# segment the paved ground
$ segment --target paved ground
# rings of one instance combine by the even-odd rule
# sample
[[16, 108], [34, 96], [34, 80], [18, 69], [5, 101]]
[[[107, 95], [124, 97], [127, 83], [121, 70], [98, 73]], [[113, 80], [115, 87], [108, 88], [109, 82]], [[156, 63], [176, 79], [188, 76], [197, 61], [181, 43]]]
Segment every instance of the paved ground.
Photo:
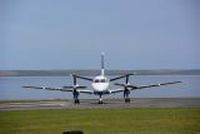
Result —
[[59, 109], [78, 108], [125, 108], [129, 108], [133, 107], [137, 108], [152, 107], [166, 108], [183, 107], [199, 107], [200, 109], [200, 98], [132, 98], [130, 103], [125, 103], [123, 99], [110, 99], [104, 100], [104, 104], [99, 104], [98, 105], [97, 100], [89, 99], [91, 100], [80, 100], [80, 104], [76, 104], [76, 106], [71, 99], [71, 101], [42, 101], [24, 102], [9, 102], [0, 104], [0, 111], [5, 110], [13, 110], [32, 109]]

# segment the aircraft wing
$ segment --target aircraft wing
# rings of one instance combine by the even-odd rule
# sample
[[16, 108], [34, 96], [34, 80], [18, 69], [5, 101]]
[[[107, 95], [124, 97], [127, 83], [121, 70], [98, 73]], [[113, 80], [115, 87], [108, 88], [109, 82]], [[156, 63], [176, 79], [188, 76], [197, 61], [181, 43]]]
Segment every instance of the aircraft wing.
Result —
[[77, 91], [80, 93], [91, 94], [95, 93], [91, 90], [88, 90], [82, 89]]
[[72, 74], [72, 76], [76, 77], [77, 78], [86, 80], [90, 81], [94, 81], [92, 80], [94, 79], [86, 77], [77, 75]]
[[22, 86], [23, 88], [36, 89], [46, 90], [57, 91], [68, 92], [72, 92], [73, 90], [74, 89], [60, 88], [54, 88], [48, 87], [34, 86]]
[[122, 87], [124, 87], [124, 88], [119, 89], [109, 90], [111, 94], [112, 93], [117, 93], [122, 92], [126, 89], [124, 89], [126, 86], [126, 88], [130, 90], [143, 89], [147, 88], [158, 87], [168, 85], [180, 83], [182, 83], [182, 81], [172, 81], [174, 82], [169, 82], [156, 84], [146, 85], [138, 86], [132, 85], [128, 85], [117, 83], [114, 84]]
[[114, 90], [109, 90], [111, 94], [114, 93], [119, 93], [124, 91], [124, 89], [112, 89]]
[[174, 82], [170, 82], [155, 84], [148, 85], [138, 86], [134, 86], [130, 85], [128, 86], [133, 89], [130, 90], [142, 89], [147, 88], [158, 87], [168, 85], [180, 83], [182, 83], [182, 81], [172, 81]]
[[[73, 86], [65, 86], [62, 88], [57, 88], [47, 87], [33, 86], [23, 86], [23, 88], [36, 89], [46, 90], [55, 91], [69, 92], [73, 92]], [[93, 94], [93, 91], [92, 90], [78, 89], [76, 90], [80, 93], [91, 94]], [[85, 86], [81, 86], [78, 88], [85, 88]]]
[[113, 81], [124, 78], [131, 75], [135, 75], [133, 74], [126, 74], [124, 75], [118, 76], [110, 79], [110, 81]]

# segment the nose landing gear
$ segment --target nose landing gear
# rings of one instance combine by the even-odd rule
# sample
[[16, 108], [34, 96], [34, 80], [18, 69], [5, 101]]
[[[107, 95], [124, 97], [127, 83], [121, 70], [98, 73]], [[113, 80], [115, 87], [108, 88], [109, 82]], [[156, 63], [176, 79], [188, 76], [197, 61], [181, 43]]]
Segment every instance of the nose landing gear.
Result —
[[98, 104], [103, 104], [103, 100], [102, 95], [99, 96], [99, 100]]

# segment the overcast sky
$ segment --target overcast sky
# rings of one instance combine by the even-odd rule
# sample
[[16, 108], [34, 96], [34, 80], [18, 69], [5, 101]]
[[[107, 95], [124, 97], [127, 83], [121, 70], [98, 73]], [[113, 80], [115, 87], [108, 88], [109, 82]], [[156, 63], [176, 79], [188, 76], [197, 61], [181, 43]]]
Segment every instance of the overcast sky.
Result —
[[0, 70], [21, 69], [98, 69], [100, 66], [100, 53], [105, 51], [106, 67], [109, 69], [191, 69], [195, 68], [200, 69], [200, 2], [197, 0], [0, 0]]

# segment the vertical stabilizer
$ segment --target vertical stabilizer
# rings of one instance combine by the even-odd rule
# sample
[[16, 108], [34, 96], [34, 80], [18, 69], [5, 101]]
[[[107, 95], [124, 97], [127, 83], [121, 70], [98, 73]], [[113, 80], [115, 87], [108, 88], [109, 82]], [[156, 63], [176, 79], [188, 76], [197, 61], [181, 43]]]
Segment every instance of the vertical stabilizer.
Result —
[[104, 53], [102, 51], [101, 56], [101, 75], [104, 76]]

